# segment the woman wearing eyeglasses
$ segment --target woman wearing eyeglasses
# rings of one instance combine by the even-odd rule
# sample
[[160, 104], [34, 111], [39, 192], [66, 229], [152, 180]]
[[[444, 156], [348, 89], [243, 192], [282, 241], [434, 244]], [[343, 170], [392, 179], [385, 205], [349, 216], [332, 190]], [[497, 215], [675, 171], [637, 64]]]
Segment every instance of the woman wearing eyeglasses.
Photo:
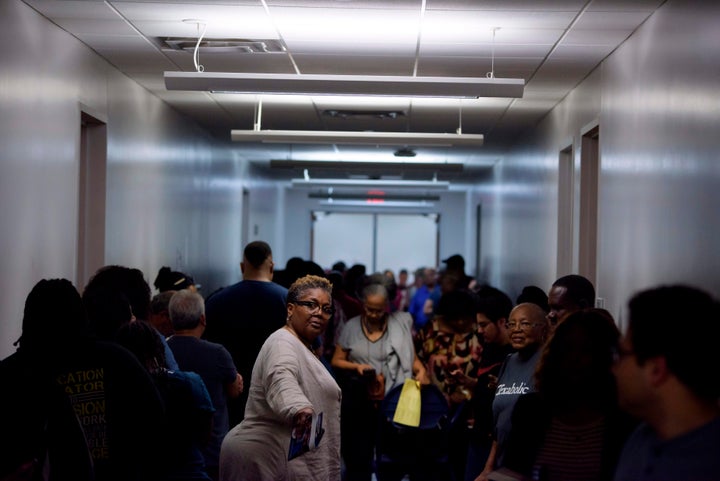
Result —
[[512, 428], [507, 441], [503, 466], [534, 479], [561, 481], [599, 481], [612, 479], [619, 456], [626, 439], [636, 426], [636, 422], [618, 408], [616, 383], [612, 370], [617, 354], [620, 335], [612, 317], [607, 311], [593, 308], [571, 313], [559, 324], [544, 348], [535, 375], [537, 391], [521, 397], [515, 406], [512, 417]]
[[475, 481], [483, 481], [487, 479], [487, 475], [497, 466], [501, 465], [503, 460], [505, 444], [511, 428], [511, 417], [515, 404], [520, 396], [535, 391], [534, 382], [534, 374], [549, 327], [545, 312], [538, 305], [531, 303], [521, 303], [512, 310], [506, 324], [508, 334], [512, 347], [516, 351], [507, 357], [499, 373], [492, 408], [495, 427], [495, 439], [484, 470]]
[[225, 481], [278, 481], [291, 480], [336, 481], [340, 479], [340, 413], [341, 391], [334, 379], [313, 351], [313, 343], [325, 330], [333, 314], [331, 294], [332, 286], [328, 280], [319, 276], [309, 275], [296, 280], [287, 291], [287, 323], [268, 338], [261, 349], [254, 367], [244, 420], [227, 434], [222, 445], [220, 457], [220, 480]]
[[342, 427], [343, 457], [346, 466], [345, 481], [360, 480], [369, 481], [372, 473], [372, 464], [376, 430], [378, 424], [380, 403], [384, 396], [394, 387], [404, 383], [405, 379], [414, 378], [425, 384], [429, 384], [426, 369], [415, 354], [412, 336], [412, 317], [406, 312], [388, 313], [388, 292], [382, 284], [371, 284], [363, 290], [363, 314], [347, 321], [339, 336], [331, 363], [338, 375], [343, 391], [343, 406]]

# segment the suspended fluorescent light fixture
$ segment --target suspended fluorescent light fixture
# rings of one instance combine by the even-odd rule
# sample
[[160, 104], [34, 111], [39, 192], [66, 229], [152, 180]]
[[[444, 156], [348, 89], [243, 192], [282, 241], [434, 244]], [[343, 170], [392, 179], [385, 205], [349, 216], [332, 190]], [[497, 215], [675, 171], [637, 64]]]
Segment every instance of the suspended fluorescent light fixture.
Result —
[[165, 71], [164, 78], [167, 90], [207, 91], [219, 93], [329, 95], [455, 98], [475, 98], [488, 97], [519, 98], [523, 96], [525, 80], [521, 78], [496, 78], [494, 74], [494, 56], [495, 33], [497, 28], [493, 29], [492, 70], [484, 77], [393, 76], [320, 74], [301, 74], [297, 69], [295, 73], [252, 73], [230, 72], [206, 72], [199, 62], [199, 48], [205, 34], [207, 25], [205, 21], [197, 19], [187, 19], [182, 22], [198, 25], [198, 41], [192, 54], [196, 72]]
[[427, 180], [429, 181], [417, 180], [359, 179], [321, 179], [298, 178], [290, 180], [293, 187], [306, 187], [310, 188], [321, 187], [329, 187], [333, 188], [340, 187], [377, 188], [419, 188], [427, 190], [448, 190], [450, 185], [449, 181]]
[[437, 194], [432, 195], [426, 194], [412, 194], [386, 193], [381, 190], [370, 190], [363, 194], [358, 193], [336, 192], [330, 187], [327, 192], [310, 192], [307, 198], [314, 199], [321, 199], [337, 201], [342, 200], [368, 201], [373, 202], [396, 201], [429, 202], [438, 201], [442, 198]]
[[323, 144], [376, 145], [429, 146], [442, 147], [465, 146], [481, 146], [485, 137], [481, 134], [463, 134], [461, 124], [455, 133], [394, 132], [362, 131], [337, 131], [287, 130], [265, 130], [261, 129], [262, 121], [262, 101], [259, 101], [255, 113], [254, 128], [247, 130], [231, 129], [231, 140], [238, 142], [288, 143]]
[[525, 79], [485, 77], [428, 77], [352, 75], [298, 74], [207, 72], [181, 72], [165, 71], [164, 78], [167, 90], [207, 91], [217, 93], [276, 94], [389, 96], [396, 97], [474, 98], [489, 97], [519, 98], [523, 96]]
[[302, 168], [307, 169], [356, 170], [360, 171], [377, 170], [392, 171], [396, 170], [413, 171], [456, 172], [462, 172], [464, 168], [464, 164], [457, 162], [440, 162], [418, 161], [391, 162], [383, 161], [355, 161], [333, 160], [276, 160], [270, 160], [270, 167], [274, 169], [295, 169]]
[[431, 208], [435, 206], [435, 202], [419, 201], [389, 201], [377, 202], [358, 200], [337, 200], [329, 199], [320, 201], [318, 203], [323, 206], [350, 207], [363, 207], [375, 209], [380, 208]]
[[447, 147], [458, 146], [481, 146], [485, 137], [481, 134], [443, 133], [397, 132], [357, 131], [323, 131], [289, 130], [231, 130], [231, 140], [238, 142], [251, 142], [274, 143], [342, 144], [399, 145]]

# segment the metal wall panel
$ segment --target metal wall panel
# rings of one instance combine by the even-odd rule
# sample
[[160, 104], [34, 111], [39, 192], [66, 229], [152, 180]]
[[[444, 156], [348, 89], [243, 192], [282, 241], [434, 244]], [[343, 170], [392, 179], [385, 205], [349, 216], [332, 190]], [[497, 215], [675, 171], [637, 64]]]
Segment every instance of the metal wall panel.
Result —
[[107, 200], [105, 261], [142, 269], [151, 284], [161, 265], [184, 269], [209, 288], [239, 279], [240, 243], [241, 189], [227, 179], [242, 178], [244, 167], [222, 144], [210, 138], [147, 91], [118, 72], [79, 41], [45, 19], [21, 1], [0, 1], [0, 27], [6, 46], [0, 53], [0, 253], [0, 359], [14, 351], [12, 344], [20, 335], [24, 300], [39, 279], [64, 277], [76, 282], [81, 109], [88, 108], [107, 121]]
[[496, 187], [499, 193], [494, 202], [497, 214], [488, 228], [500, 230], [493, 260], [499, 274], [492, 280], [513, 294], [526, 284], [536, 284], [547, 290], [556, 276], [555, 258], [557, 223], [557, 157], [570, 141], [575, 147], [576, 164], [583, 129], [597, 121], [600, 128], [600, 172], [599, 176], [597, 292], [609, 310], [621, 320], [629, 297], [639, 290], [665, 283], [691, 283], [720, 296], [720, 215], [720, 135], [720, 54], [717, 24], [720, 19], [720, 7], [699, 1], [668, 1], [570, 95], [500, 164]]

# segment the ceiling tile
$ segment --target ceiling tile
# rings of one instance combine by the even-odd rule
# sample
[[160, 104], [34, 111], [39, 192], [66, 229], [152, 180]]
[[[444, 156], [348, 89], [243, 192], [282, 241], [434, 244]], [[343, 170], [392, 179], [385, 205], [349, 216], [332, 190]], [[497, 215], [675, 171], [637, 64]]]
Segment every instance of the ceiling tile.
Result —
[[277, 34], [271, 20], [261, 6], [254, 6], [156, 3], [115, 2], [119, 12], [145, 35], [155, 37], [169, 36], [180, 37], [198, 37], [202, 30], [198, 31], [197, 24], [183, 22], [183, 20], [192, 19], [202, 20], [206, 25], [205, 38], [277, 38]]
[[[490, 58], [433, 57], [423, 57], [418, 65], [418, 75], [427, 76], [485, 77], [493, 68], [493, 63]], [[494, 64], [495, 77], [502, 78], [529, 78], [541, 63], [542, 58], [496, 58]]]
[[[538, 37], [542, 35], [539, 31], [547, 30], [564, 31], [570, 24], [575, 16], [575, 12], [549, 12], [535, 11], [525, 12], [503, 11], [482, 12], [470, 11], [433, 11], [427, 13], [423, 23], [423, 42], [492, 42], [493, 28], [499, 28], [496, 33], [496, 43], [506, 42], [519, 43], [518, 38], [524, 35]], [[517, 30], [527, 30], [528, 34], [518, 33]]]
[[488, 0], [479, 1], [477, 0], [427, 0], [427, 9], [432, 10], [513, 10], [564, 11], [578, 11], [583, 7], [587, 0]]
[[579, 30], [586, 29], [604, 29], [633, 30], [647, 18], [652, 13], [649, 11], [628, 11], [620, 12], [616, 11], [602, 12], [593, 12], [587, 11], [583, 13], [574, 26], [574, 28]]
[[511, 45], [499, 44], [495, 45], [489, 44], [467, 43], [430, 43], [423, 42], [420, 47], [419, 52], [421, 56], [439, 57], [484, 58], [490, 58], [494, 55], [497, 58], [537, 58], [542, 59], [548, 54], [552, 46], [555, 42], [539, 44], [515, 44]]
[[126, 49], [119, 50], [117, 49], [110, 49], [100, 48], [95, 50], [117, 68], [128, 73], [139, 72], [157, 72], [158, 69], [169, 70], [173, 70], [177, 67], [161, 54], [156, 52], [155, 54], [145, 51], [140, 55]]
[[406, 10], [388, 9], [326, 9], [322, 10], [313, 8], [276, 8], [271, 11], [272, 18], [283, 38], [290, 42], [294, 40], [310, 40], [328, 43], [359, 41], [366, 44], [379, 43], [406, 44], [413, 47], [417, 42], [420, 15], [409, 15]]
[[557, 60], [569, 61], [576, 65], [590, 66], [594, 66], [607, 56], [614, 48], [614, 46], [608, 45], [568, 45], [562, 44], [557, 47], [549, 58], [550, 62]]
[[319, 40], [300, 40], [286, 39], [287, 48], [293, 55], [304, 54], [337, 55], [358, 55], [362, 56], [373, 55], [378, 55], [387, 56], [391, 55], [400, 56], [414, 56], [416, 51], [416, 44], [407, 42], [403, 43], [388, 42], [340, 40], [331, 42]]
[[605, 45], [615, 47], [624, 41], [633, 31], [629, 29], [573, 29], [563, 38], [562, 45]]
[[[342, 8], [365, 9], [384, 9], [388, 8], [388, 0], [312, 0], [312, 3], [305, 0], [265, 0], [269, 7], [275, 7], [279, 6], [290, 7], [321, 8]], [[421, 8], [422, 0], [392, 0], [392, 9], [419, 10]]]
[[653, 11], [662, 5], [667, 0], [634, 0], [630, 1], [626, 0], [593, 0], [587, 10], [590, 11], [625, 11], [642, 10]]
[[59, 1], [37, 0], [24, 0], [24, 2], [34, 8], [50, 19], [74, 19], [97, 20], [106, 20], [117, 19], [117, 14], [103, 2], [92, 2], [85, 0], [67, 0]]
[[71, 32], [77, 36], [84, 35], [90, 35], [137, 36], [137, 32], [123, 20], [115, 16], [115, 18], [107, 19], [94, 19], [91, 21], [85, 18], [55, 18], [54, 22], [67, 31]]
[[294, 58], [301, 73], [310, 74], [385, 75], [413, 75], [414, 57], [401, 58], [392, 56], [330, 55], [295, 55]]

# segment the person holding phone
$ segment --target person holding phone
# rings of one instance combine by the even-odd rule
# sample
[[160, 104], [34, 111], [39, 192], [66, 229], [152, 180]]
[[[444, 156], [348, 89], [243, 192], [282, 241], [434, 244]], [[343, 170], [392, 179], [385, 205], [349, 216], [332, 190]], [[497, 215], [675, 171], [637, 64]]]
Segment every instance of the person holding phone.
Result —
[[393, 388], [404, 383], [406, 378], [414, 378], [426, 385], [430, 382], [425, 368], [415, 353], [412, 335], [412, 317], [406, 312], [389, 313], [387, 289], [381, 284], [370, 284], [363, 291], [363, 314], [350, 319], [340, 333], [331, 364], [335, 371], [343, 391], [342, 416], [342, 453], [346, 468], [345, 481], [359, 480], [366, 481], [371, 480], [375, 441], [379, 422], [380, 404], [385, 395]]

